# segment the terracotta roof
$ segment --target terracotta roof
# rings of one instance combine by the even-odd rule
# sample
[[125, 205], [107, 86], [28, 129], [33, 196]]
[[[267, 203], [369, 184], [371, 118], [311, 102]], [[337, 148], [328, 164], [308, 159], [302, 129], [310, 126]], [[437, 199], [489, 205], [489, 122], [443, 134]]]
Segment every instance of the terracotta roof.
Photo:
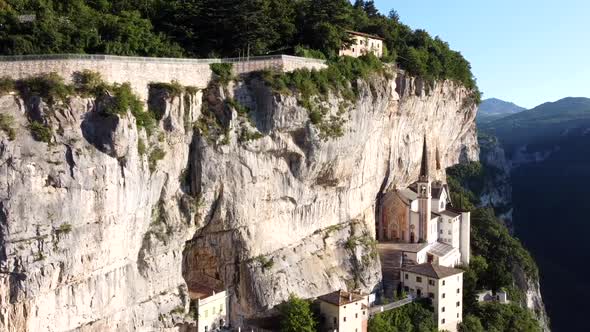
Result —
[[438, 279], [442, 279], [451, 276], [463, 273], [464, 271], [462, 270], [448, 267], [439, 265], [434, 265], [430, 263], [421, 264], [408, 267], [402, 268], [402, 271], [405, 271], [425, 276]]
[[381, 36], [373, 35], [369, 34], [355, 31], [349, 30], [345, 31], [350, 34], [356, 35], [369, 38], [381, 40], [384, 40], [384, 38], [380, 37]]
[[339, 306], [345, 305], [351, 303], [357, 302], [366, 299], [366, 295], [339, 290], [322, 296], [318, 297], [319, 300], [333, 304]]

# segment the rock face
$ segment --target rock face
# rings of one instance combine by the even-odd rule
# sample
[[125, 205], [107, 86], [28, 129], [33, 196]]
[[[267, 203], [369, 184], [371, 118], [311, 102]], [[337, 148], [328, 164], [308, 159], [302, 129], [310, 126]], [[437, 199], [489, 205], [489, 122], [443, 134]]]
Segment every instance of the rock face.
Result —
[[[338, 289], [358, 288], [369, 292], [379, 287], [381, 271], [374, 244], [376, 198], [384, 188], [407, 185], [418, 176], [422, 139], [426, 133], [433, 160], [433, 174], [462, 160], [476, 160], [479, 152], [475, 132], [475, 107], [468, 103], [469, 91], [448, 81], [431, 86], [398, 72], [392, 80], [379, 77], [359, 82], [358, 99], [352, 104], [333, 94], [323, 101], [328, 113], [343, 117], [342, 137], [328, 138], [309, 121], [308, 110], [299, 106], [294, 95], [277, 95], [257, 80], [216, 87], [190, 95], [172, 96], [164, 91], [151, 91], [150, 104], [162, 116], [151, 135], [137, 126], [132, 116], [104, 116], [97, 101], [75, 97], [66, 105], [47, 106], [42, 100], [23, 100], [13, 95], [0, 97], [0, 113], [12, 115], [17, 135], [12, 141], [0, 130], [0, 331], [41, 331], [178, 330], [190, 325], [188, 288], [197, 283], [213, 283], [229, 290], [232, 322], [238, 325], [248, 318], [263, 316], [292, 293], [311, 298]], [[199, 126], [205, 116], [203, 104], [224, 113], [221, 134], [217, 136]], [[28, 127], [31, 119], [38, 119], [52, 128], [51, 144], [33, 140]], [[246, 115], [225, 104], [234, 99], [252, 110]], [[244, 138], [244, 132], [258, 134]]]

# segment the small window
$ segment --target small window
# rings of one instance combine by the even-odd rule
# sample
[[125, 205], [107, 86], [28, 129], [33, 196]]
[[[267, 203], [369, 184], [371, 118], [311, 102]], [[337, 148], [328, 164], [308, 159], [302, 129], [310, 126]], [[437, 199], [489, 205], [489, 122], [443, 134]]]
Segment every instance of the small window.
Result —
[[428, 296], [429, 294], [429, 298], [433, 299], [434, 297], [434, 293], [430, 292], [429, 292]]
[[431, 279], [429, 279], [429, 285], [434, 286], [435, 285], [435, 281]]
[[444, 292], [443, 294], [442, 292], [442, 298], [445, 298], [446, 297]]
[[364, 316], [365, 315], [365, 311], [362, 311], [362, 315]]
[[333, 325], [336, 325], [337, 323], [337, 318], [335, 317], [333, 317]]
[[457, 303], [456, 301], [456, 306], [459, 307], [460, 307], [460, 301], [458, 301]]
[[204, 328], [205, 332], [209, 331], [208, 330], [208, 326], [205, 326]]
[[458, 312], [457, 314], [457, 318], [459, 318], [460, 314]]
[[406, 272], [405, 277], [405, 279], [409, 279], [409, 276]]
[[445, 280], [443, 280], [442, 283], [443, 287], [445, 284]]
[[346, 317], [343, 317], [343, 321], [346, 322]]
[[422, 278], [418, 276], [416, 276], [416, 282], [421, 283], [422, 282]]
[[442, 307], [441, 311], [444, 312], [445, 312], [445, 307]]
[[355, 318], [358, 318], [358, 313], [356, 313], [355, 316]]
[[442, 319], [441, 323], [442, 321], [442, 324], [445, 324], [445, 319]]
[[452, 234], [451, 230], [448, 230], [448, 235], [451, 235]]
[[457, 294], [461, 293], [460, 292], [460, 288], [457, 288]]
[[440, 233], [441, 234], [443, 234], [443, 230], [441, 228]]
[[404, 286], [404, 289], [407, 293], [409, 291], [409, 287], [408, 286]]
[[207, 318], [208, 316], [208, 310], [205, 310], [204, 313], [204, 317]]

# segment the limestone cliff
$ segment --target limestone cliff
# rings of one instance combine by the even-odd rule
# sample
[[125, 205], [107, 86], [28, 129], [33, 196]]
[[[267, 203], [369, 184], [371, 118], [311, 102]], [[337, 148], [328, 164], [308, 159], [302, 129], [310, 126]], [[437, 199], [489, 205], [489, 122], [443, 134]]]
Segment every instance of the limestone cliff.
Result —
[[[149, 104], [160, 112], [157, 129], [150, 134], [137, 126], [132, 116], [106, 116], [101, 113], [101, 101], [73, 96], [67, 104], [49, 105], [37, 98], [23, 100], [15, 95], [0, 96], [0, 113], [12, 116], [17, 136], [12, 140], [0, 130], [0, 331], [41, 331], [176, 330], [190, 324], [188, 289], [195, 283], [215, 283], [230, 290], [232, 322], [262, 315], [293, 293], [309, 298], [341, 288], [360, 288], [367, 291], [377, 288], [380, 280], [380, 264], [374, 250], [375, 201], [380, 191], [387, 187], [408, 185], [418, 175], [422, 138], [425, 133], [433, 154], [432, 173], [463, 160], [477, 160], [478, 152], [474, 121], [476, 108], [469, 103], [469, 91], [448, 81], [430, 85], [399, 72], [391, 79], [376, 76], [366, 82], [359, 80], [358, 97], [354, 103], [344, 103], [341, 97], [332, 94], [323, 101], [326, 111], [341, 119], [342, 137], [328, 138], [309, 120], [308, 110], [299, 105], [295, 96], [275, 94], [257, 79], [178, 96], [161, 90], [151, 90]], [[49, 144], [32, 139], [30, 120], [47, 124], [52, 130]], [[198, 123], [207, 123], [207, 108], [223, 113], [219, 131]], [[251, 111], [245, 116], [231, 101], [237, 100]]]

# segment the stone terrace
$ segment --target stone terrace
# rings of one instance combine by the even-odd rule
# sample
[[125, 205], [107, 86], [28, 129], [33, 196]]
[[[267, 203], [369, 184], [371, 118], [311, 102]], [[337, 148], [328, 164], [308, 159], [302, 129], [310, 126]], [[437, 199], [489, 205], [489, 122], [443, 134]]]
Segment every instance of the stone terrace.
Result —
[[272, 69], [287, 72], [300, 68], [321, 69], [326, 67], [325, 61], [284, 55], [243, 58], [215, 59], [194, 59], [131, 57], [100, 55], [80, 55], [64, 54], [61, 55], [4, 56], [0, 56], [0, 77], [6, 76], [16, 79], [20, 79], [44, 73], [55, 72], [64, 78], [67, 82], [71, 82], [73, 73], [85, 70], [99, 72], [106, 81], [112, 83], [120, 83], [129, 82], [134, 90], [143, 100], [147, 99], [149, 82], [170, 82], [174, 80], [185, 86], [206, 87], [211, 78], [210, 63], [234, 63], [234, 74], [241, 74], [268, 69]]

